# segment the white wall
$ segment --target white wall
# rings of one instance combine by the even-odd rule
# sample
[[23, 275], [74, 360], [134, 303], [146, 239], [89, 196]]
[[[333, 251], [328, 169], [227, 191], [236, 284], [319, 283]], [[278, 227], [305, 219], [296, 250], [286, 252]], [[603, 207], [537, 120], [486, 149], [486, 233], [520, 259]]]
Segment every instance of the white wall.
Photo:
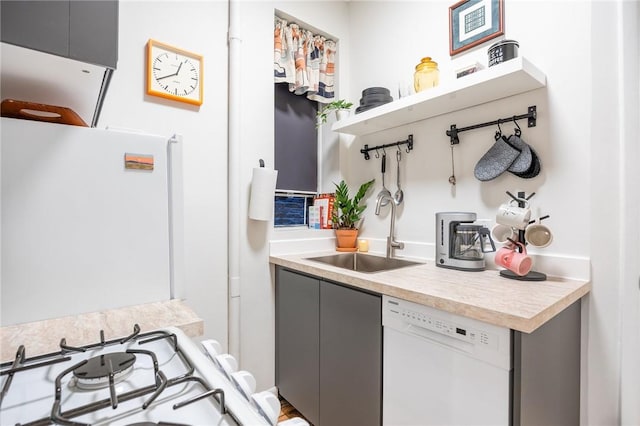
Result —
[[[268, 241], [281, 231], [273, 231], [271, 222], [260, 222], [247, 219], [248, 197], [252, 170], [257, 164], [259, 158], [263, 158], [268, 166], [274, 164], [273, 119], [274, 113], [273, 78], [273, 17], [276, 9], [285, 13], [340, 40], [339, 60], [343, 70], [348, 68], [348, 43], [349, 29], [347, 4], [340, 2], [272, 2], [266, 1], [260, 2], [240, 1], [241, 24], [240, 35], [241, 40], [242, 84], [240, 100], [242, 119], [241, 133], [242, 155], [239, 166], [243, 200], [239, 215], [241, 219], [240, 302], [241, 319], [240, 332], [241, 367], [249, 370], [256, 376], [259, 388], [274, 386], [275, 347], [274, 330], [274, 289], [268, 262], [269, 250]], [[325, 148], [329, 156], [333, 152], [332, 141], [330, 137]], [[343, 89], [346, 84], [342, 75], [338, 85]], [[326, 176], [331, 176], [329, 167]]]
[[[349, 154], [350, 176], [356, 183], [373, 177], [377, 179], [374, 195], [381, 189], [380, 164], [373, 158], [366, 162], [358, 151], [365, 142], [372, 146], [404, 139], [409, 134], [414, 134], [414, 150], [404, 158], [405, 201], [399, 210], [396, 231], [399, 240], [434, 242], [434, 212], [455, 210], [477, 212], [479, 218], [492, 219], [498, 206], [509, 198], [504, 191], [537, 192], [531, 201], [535, 215], [551, 214], [546, 223], [556, 232], [554, 244], [540, 252], [546, 254], [589, 256], [589, 216], [573, 217], [570, 209], [564, 208], [567, 199], [571, 199], [573, 207], [579, 211], [588, 211], [590, 152], [584, 147], [589, 140], [589, 127], [581, 125], [589, 116], [590, 69], [584, 66], [576, 76], [574, 63], [590, 63], [590, 45], [583, 40], [590, 30], [590, 7], [586, 2], [508, 2], [505, 15], [506, 37], [520, 42], [519, 53], [540, 68], [547, 76], [546, 88], [361, 138], [355, 141]], [[356, 46], [366, 43], [376, 49], [354, 49], [351, 98], [359, 99], [361, 90], [370, 86], [397, 87], [398, 74], [410, 76], [421, 57], [430, 56], [439, 64], [442, 85], [455, 78], [452, 71], [466, 63], [477, 61], [487, 66], [486, 50], [492, 42], [450, 60], [448, 49], [448, 8], [452, 2], [444, 1], [378, 3], [355, 2], [351, 4], [351, 22]], [[458, 184], [454, 190], [448, 182], [451, 171], [451, 148], [445, 132], [452, 123], [460, 127], [525, 113], [530, 105], [537, 105], [538, 123], [535, 128], [526, 128], [526, 121], [522, 121], [523, 139], [534, 147], [542, 162], [542, 172], [534, 179], [522, 179], [506, 173], [491, 182], [479, 182], [473, 174], [475, 164], [494, 142], [495, 126], [461, 133], [459, 145], [454, 147], [455, 169]], [[372, 208], [366, 211], [364, 235], [379, 236], [388, 232], [388, 211], [376, 218]], [[402, 36], [389, 36], [389, 30], [380, 32], [377, 22], [383, 22], [392, 28], [403, 26]], [[545, 21], [545, 31], [532, 30], [531, 23], [537, 16]], [[395, 164], [385, 178], [388, 185], [395, 189]], [[560, 39], [572, 49], [548, 49]], [[564, 35], [567, 16], [571, 16], [572, 31]], [[513, 124], [504, 124], [501, 129], [508, 135], [513, 133]], [[583, 226], [562, 226], [568, 222]], [[434, 253], [426, 252], [424, 256], [432, 258]]]
[[[227, 188], [229, 167], [227, 161], [228, 1], [146, 1], [120, 0], [119, 62], [108, 92], [98, 127], [119, 127], [169, 135], [176, 133], [184, 135], [185, 281], [178, 294], [205, 320], [205, 337], [217, 339], [228, 349], [228, 271]], [[276, 8], [339, 39], [341, 44], [340, 59], [345, 70], [348, 65], [348, 10], [343, 2], [280, 2], [238, 1], [241, 24], [237, 35], [241, 40], [241, 97], [228, 101], [241, 111], [240, 141], [242, 145], [240, 162], [241, 211], [235, 212], [241, 219], [241, 270], [239, 279], [241, 290], [241, 367], [250, 370], [256, 375], [259, 390], [274, 384], [273, 290], [268, 268], [268, 241], [272, 232], [268, 224], [247, 220], [248, 195], [252, 169], [261, 157], [269, 165], [273, 165], [273, 18]], [[145, 95], [145, 45], [150, 38], [204, 55], [204, 103], [200, 108]], [[336, 136], [325, 135], [325, 153], [333, 159], [325, 164], [326, 182], [337, 179]], [[341, 80], [337, 84], [342, 87], [348, 84]]]
[[[168, 136], [178, 133], [183, 135], [185, 274], [185, 281], [178, 293], [205, 321], [205, 334], [227, 344], [227, 130], [227, 1], [142, 1], [120, 0], [119, 55], [118, 68], [115, 72], [106, 98], [98, 127], [119, 127], [142, 130], [151, 133]], [[150, 38], [204, 55], [204, 104], [198, 107], [146, 95], [146, 43]]]

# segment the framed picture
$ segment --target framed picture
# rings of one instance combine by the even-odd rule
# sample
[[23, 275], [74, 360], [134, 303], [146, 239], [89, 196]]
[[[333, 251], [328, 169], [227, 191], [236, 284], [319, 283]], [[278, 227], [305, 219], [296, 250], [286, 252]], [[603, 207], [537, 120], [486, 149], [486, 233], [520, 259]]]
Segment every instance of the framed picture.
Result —
[[500, 36], [504, 34], [504, 0], [462, 0], [455, 4], [449, 8], [449, 23], [450, 55], [453, 56], [485, 42], [493, 38]]

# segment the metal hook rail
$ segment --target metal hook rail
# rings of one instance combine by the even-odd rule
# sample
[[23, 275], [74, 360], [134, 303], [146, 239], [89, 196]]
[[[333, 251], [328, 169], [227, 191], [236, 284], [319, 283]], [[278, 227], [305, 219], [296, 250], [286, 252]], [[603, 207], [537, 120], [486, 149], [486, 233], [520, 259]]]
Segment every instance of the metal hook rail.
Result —
[[500, 126], [500, 124], [523, 119], [528, 119], [528, 127], [535, 127], [537, 119], [537, 109], [535, 105], [528, 107], [528, 114], [516, 115], [510, 117], [498, 119], [493, 121], [459, 128], [454, 124], [451, 125], [449, 130], [446, 131], [446, 135], [450, 137], [450, 144], [454, 145], [459, 143], [459, 139], [458, 135], [460, 132], [496, 125]]
[[406, 153], [409, 153], [413, 148], [413, 134], [409, 134], [407, 140], [386, 144], [381, 145], [373, 147], [369, 147], [368, 144], [365, 144], [363, 149], [359, 150], [364, 155], [365, 161], [370, 159], [369, 151], [376, 151], [380, 149], [384, 149], [389, 147], [393, 147], [397, 146], [398, 147], [402, 145], [407, 145]]

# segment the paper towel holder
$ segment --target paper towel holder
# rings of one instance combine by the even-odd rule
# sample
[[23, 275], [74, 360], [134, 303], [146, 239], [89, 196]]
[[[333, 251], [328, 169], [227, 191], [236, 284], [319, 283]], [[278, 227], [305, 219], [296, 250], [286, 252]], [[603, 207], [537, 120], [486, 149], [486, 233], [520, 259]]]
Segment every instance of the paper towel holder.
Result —
[[276, 188], [277, 170], [269, 170], [265, 168], [265, 163], [263, 159], [259, 159], [259, 167], [254, 169], [251, 185], [251, 189], [249, 201], [249, 207], [248, 211], [250, 219], [261, 221], [267, 221], [272, 219], [274, 206], [274, 193]]

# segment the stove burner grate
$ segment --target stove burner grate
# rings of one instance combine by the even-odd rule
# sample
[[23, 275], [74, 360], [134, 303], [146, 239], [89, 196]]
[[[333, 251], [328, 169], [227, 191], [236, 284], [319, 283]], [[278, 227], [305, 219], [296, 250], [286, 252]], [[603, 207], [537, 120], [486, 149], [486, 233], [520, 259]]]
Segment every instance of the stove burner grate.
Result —
[[79, 389], [92, 389], [103, 388], [109, 386], [110, 376], [113, 376], [114, 383], [118, 383], [126, 379], [133, 369], [136, 358], [134, 354], [123, 352], [115, 352], [97, 356], [89, 359], [86, 363], [73, 370], [73, 374], [77, 381], [76, 384]]
[[[110, 407], [116, 409], [119, 403], [145, 397], [140, 409], [145, 410], [164, 393], [166, 389], [193, 383], [197, 388], [191, 389], [184, 395], [187, 399], [175, 400], [172, 409], [176, 410], [201, 400], [211, 398], [218, 407], [210, 407], [221, 415], [227, 415], [237, 424], [241, 424], [237, 417], [226, 408], [224, 390], [220, 388], [213, 388], [204, 378], [194, 375], [195, 367], [180, 345], [176, 334], [162, 330], [140, 333], [140, 328], [136, 323], [133, 334], [124, 338], [106, 341], [101, 329], [99, 342], [79, 347], [67, 346], [64, 337], [60, 343], [60, 351], [26, 359], [24, 347], [20, 349], [14, 361], [0, 364], [0, 377], [5, 379], [0, 390], [0, 409], [8, 391], [13, 375], [23, 375], [28, 370], [38, 370], [51, 365], [58, 364], [56, 372], [62, 368], [61, 363], [72, 362], [75, 355], [91, 350], [99, 350], [114, 345], [122, 345], [129, 342], [145, 345], [161, 340], [165, 341], [177, 356], [178, 370], [173, 369], [171, 377], [167, 378], [160, 368], [154, 350], [126, 349], [126, 352], [116, 351], [82, 360], [58, 373], [55, 379], [55, 391], [53, 405], [48, 416], [16, 424], [39, 426], [58, 424], [90, 425], [79, 420], [85, 416]], [[63, 396], [64, 389], [63, 382], [65, 377], [73, 373], [68, 385], [71, 392], [109, 388], [110, 396], [78, 405], [63, 411], [63, 401], [68, 403], [68, 396]], [[135, 370], [140, 366], [136, 359], [137, 355], [148, 356], [153, 366], [153, 384], [142, 386], [142, 382], [128, 390], [117, 392], [115, 384], [134, 378]], [[128, 426], [189, 426], [185, 424], [156, 420], [158, 423], [134, 422]], [[169, 401], [159, 401], [158, 406], [169, 403]], [[184, 392], [179, 388], [174, 388], [179, 393]], [[173, 419], [169, 413], [168, 420]]]

